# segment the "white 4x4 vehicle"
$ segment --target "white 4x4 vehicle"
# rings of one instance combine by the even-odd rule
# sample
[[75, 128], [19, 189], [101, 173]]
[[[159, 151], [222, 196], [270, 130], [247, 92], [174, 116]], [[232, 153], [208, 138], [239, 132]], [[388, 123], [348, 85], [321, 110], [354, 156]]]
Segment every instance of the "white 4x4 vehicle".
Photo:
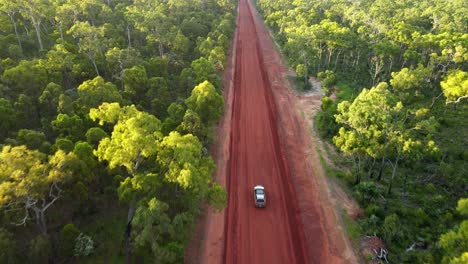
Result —
[[264, 186], [258, 185], [254, 187], [254, 198], [255, 206], [258, 207], [265, 207], [266, 205], [266, 195]]

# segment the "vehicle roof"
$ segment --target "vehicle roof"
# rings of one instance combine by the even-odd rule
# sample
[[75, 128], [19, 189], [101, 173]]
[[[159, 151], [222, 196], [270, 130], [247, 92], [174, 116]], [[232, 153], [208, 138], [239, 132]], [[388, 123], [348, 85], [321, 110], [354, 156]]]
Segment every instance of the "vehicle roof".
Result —
[[253, 188], [255, 189], [260, 189], [264, 190], [264, 187], [260, 185], [258, 185]]

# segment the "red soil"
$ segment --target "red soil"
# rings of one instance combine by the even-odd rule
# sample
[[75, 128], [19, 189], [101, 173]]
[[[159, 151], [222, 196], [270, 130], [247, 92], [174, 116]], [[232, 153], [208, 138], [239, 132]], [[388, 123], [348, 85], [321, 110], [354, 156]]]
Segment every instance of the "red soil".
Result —
[[[218, 130], [217, 146], [213, 151], [217, 161], [217, 170], [215, 176], [218, 182], [228, 188], [228, 206], [224, 213], [218, 213], [208, 210], [204, 218], [203, 235], [199, 256], [188, 253], [186, 263], [238, 263], [242, 264], [255, 263], [357, 263], [356, 258], [342, 230], [328, 186], [306, 124], [298, 115], [297, 98], [290, 90], [284, 76], [287, 70], [281, 62], [281, 58], [273, 46], [271, 39], [249, 0], [239, 0], [239, 14], [231, 64], [225, 76], [226, 100], [225, 115]], [[253, 199], [253, 187], [258, 184], [265, 186], [267, 194], [267, 207], [263, 209], [254, 208]]]
[[[263, 55], [260, 50], [256, 29], [250, 7], [245, 0], [240, 2], [238, 35], [234, 81], [234, 99], [232, 110], [231, 149], [228, 173], [228, 185], [229, 197], [225, 230], [226, 237], [225, 246], [225, 263], [308, 263], [304, 245], [304, 236], [296, 199], [290, 180], [290, 172], [280, 146], [279, 136], [276, 125], [277, 117], [275, 105], [269, 89], [270, 85], [263, 64]], [[253, 187], [258, 184], [264, 185], [267, 193], [267, 209], [256, 209], [253, 204]]]

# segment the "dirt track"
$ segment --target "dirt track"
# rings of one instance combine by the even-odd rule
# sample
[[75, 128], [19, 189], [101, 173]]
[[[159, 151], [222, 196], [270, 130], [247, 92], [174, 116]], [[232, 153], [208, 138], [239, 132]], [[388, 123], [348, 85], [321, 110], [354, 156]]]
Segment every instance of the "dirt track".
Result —
[[[232, 109], [232, 118], [230, 160], [228, 164], [228, 187], [229, 197], [226, 221], [225, 263], [308, 263], [304, 247], [304, 236], [302, 232], [302, 224], [298, 212], [296, 198], [291, 184], [289, 170], [281, 149], [276, 124], [276, 107], [269, 91], [269, 84], [267, 75], [264, 69], [263, 59], [252, 14], [249, 6], [245, 0], [240, 2], [239, 13], [239, 22], [234, 82], [234, 99]], [[267, 192], [267, 209], [258, 209], [253, 206], [253, 186], [262, 184]]]
[[[224, 263], [324, 263], [328, 264], [343, 263], [358, 263], [353, 250], [342, 229], [333, 198], [315, 150], [315, 140], [310, 138], [306, 117], [301, 117], [300, 100], [289, 88], [285, 76], [289, 70], [283, 66], [280, 56], [274, 47], [270, 37], [261, 20], [249, 0], [240, 0], [236, 34], [233, 49], [233, 57], [224, 78], [225, 96], [225, 115], [220, 123], [217, 141], [213, 150], [217, 163], [216, 180], [228, 189], [228, 208], [219, 214], [208, 209], [199, 226], [200, 237], [192, 241], [185, 263], [219, 264]], [[259, 184], [265, 185], [267, 193], [267, 209], [256, 209], [253, 204], [253, 186]], [[316, 100], [317, 108], [320, 104], [320, 100]]]

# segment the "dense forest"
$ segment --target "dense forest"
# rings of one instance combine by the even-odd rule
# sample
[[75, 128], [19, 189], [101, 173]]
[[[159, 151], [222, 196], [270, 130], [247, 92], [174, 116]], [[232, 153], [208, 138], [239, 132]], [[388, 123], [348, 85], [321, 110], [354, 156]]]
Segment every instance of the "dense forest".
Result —
[[232, 0], [0, 0], [0, 263], [120, 263], [131, 260], [141, 263], [183, 263], [185, 245], [190, 238], [202, 204], [206, 202], [218, 210], [226, 204], [226, 192], [210, 178], [215, 166], [207, 150], [213, 139], [212, 127], [223, 111], [220, 75], [223, 71], [235, 25], [236, 1]]
[[298, 89], [309, 89], [308, 77], [315, 76], [322, 82], [323, 99], [320, 113], [315, 117], [315, 124], [320, 136], [332, 143], [341, 154], [334, 156], [334, 166], [330, 173], [345, 182], [364, 211], [358, 221], [360, 235], [376, 235], [383, 239], [389, 251], [387, 258], [391, 263], [468, 263], [468, 213], [467, 208], [468, 173], [467, 168], [468, 150], [468, 2], [461, 0], [446, 1], [430, 0], [419, 1], [377, 0], [348, 1], [344, 0], [256, 0], [256, 4], [266, 23], [271, 29], [290, 66], [296, 70]]

